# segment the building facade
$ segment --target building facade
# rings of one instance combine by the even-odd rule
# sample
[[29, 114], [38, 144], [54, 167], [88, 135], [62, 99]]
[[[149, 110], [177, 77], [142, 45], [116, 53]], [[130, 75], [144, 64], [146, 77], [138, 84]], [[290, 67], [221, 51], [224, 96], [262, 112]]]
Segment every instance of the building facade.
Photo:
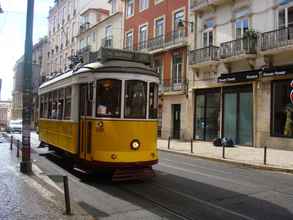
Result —
[[[32, 128], [36, 127], [38, 116], [38, 102], [39, 104], [38, 95], [38, 90], [39, 86], [42, 82], [46, 73], [44, 66], [46, 62], [46, 54], [48, 46], [48, 42], [47, 37], [43, 37], [45, 38], [40, 39], [38, 43], [34, 44], [33, 48], [32, 59], [32, 94], [33, 98], [32, 109]], [[14, 69], [14, 77], [13, 81], [14, 81], [12, 96], [12, 102], [11, 119], [16, 120], [22, 118], [22, 99], [23, 91], [22, 93], [23, 85], [23, 56], [16, 63]]]
[[196, 30], [190, 39], [189, 66], [188, 76], [189, 80], [189, 99], [191, 115], [186, 126], [190, 132], [190, 136], [198, 140], [211, 141], [218, 137], [227, 137], [232, 139], [235, 144], [261, 147], [266, 146], [274, 148], [293, 149], [293, 107], [289, 97], [291, 91], [290, 84], [293, 78], [293, 26], [293, 2], [280, 0], [237, 0], [233, 1], [219, 0], [206, 1], [192, 0], [190, 3], [191, 19]]
[[[92, 11], [88, 9], [96, 10], [94, 9], [102, 8], [107, 9], [111, 7], [108, 3], [108, 0], [94, 0], [90, 1], [86, 0], [58, 0], [53, 7], [49, 10], [48, 24], [48, 32], [49, 46], [47, 54], [46, 65], [47, 72], [48, 78], [53, 76], [64, 72], [70, 69], [71, 60], [69, 58], [77, 55], [77, 51], [79, 50], [79, 43], [78, 38], [80, 31], [84, 32], [85, 30], [89, 28], [89, 24], [94, 22], [93, 20], [89, 21], [89, 17], [84, 15], [90, 11]], [[96, 21], [101, 18], [95, 17]]]
[[6, 128], [10, 120], [11, 112], [11, 101], [6, 101], [2, 100], [1, 102], [0, 100], [0, 129], [2, 130]]
[[164, 0], [124, 0], [124, 48], [130, 50], [136, 50], [144, 52], [148, 52], [154, 55], [154, 65], [160, 77], [161, 83], [160, 90], [159, 118], [160, 122], [159, 135], [164, 138], [171, 136], [174, 138], [185, 138], [187, 132], [184, 127], [187, 113], [188, 115], [187, 100], [187, 58], [188, 34], [192, 31], [187, 22], [185, 22], [189, 16], [188, 0], [182, 0], [172, 1]]
[[83, 22], [80, 27], [80, 30], [77, 38], [79, 43], [78, 48], [77, 55], [82, 58], [82, 63], [87, 63], [96, 61], [96, 56], [91, 55], [98, 51], [100, 47], [116, 48], [123, 49], [123, 34], [121, 34], [123, 30], [123, 14], [122, 1], [113, 0], [109, 1], [111, 6], [111, 10], [106, 10], [101, 8], [95, 9], [92, 8], [88, 9], [81, 14], [81, 18]]

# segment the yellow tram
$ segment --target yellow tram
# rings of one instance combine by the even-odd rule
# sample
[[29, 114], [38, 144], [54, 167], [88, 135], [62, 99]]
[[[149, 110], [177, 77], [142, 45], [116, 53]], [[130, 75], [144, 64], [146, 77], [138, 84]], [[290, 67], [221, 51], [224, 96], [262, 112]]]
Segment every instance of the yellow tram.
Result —
[[151, 56], [143, 53], [137, 53], [115, 49], [101, 48], [98, 53], [97, 58], [98, 62], [87, 64], [58, 76], [42, 84], [39, 89], [40, 100], [39, 137], [42, 144], [46, 144], [52, 149], [62, 152], [66, 155], [74, 158], [75, 164], [81, 167], [99, 168], [103, 167], [114, 168], [117, 175], [126, 175], [125, 170], [136, 170], [135, 175], [139, 173], [147, 174], [151, 167], [158, 162], [157, 143], [157, 129], [158, 85], [159, 81], [158, 76], [150, 67], [151, 61]]

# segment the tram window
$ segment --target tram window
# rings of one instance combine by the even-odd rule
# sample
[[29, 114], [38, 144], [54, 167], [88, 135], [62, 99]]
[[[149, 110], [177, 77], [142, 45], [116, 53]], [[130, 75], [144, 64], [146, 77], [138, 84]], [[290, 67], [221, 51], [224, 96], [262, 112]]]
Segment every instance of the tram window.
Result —
[[71, 116], [71, 87], [67, 87], [66, 89], [65, 87], [65, 106], [64, 119], [69, 120], [70, 120]]
[[44, 112], [43, 117], [46, 118], [48, 117], [48, 94], [45, 94], [44, 103]]
[[80, 114], [83, 116], [92, 116], [93, 97], [93, 83], [89, 83], [91, 84], [83, 84], [80, 89], [81, 95], [81, 104], [80, 102], [81, 107], [80, 110]]
[[147, 83], [142, 81], [134, 80], [130, 80], [125, 82], [125, 117], [128, 118], [146, 118], [146, 114], [147, 94]]
[[153, 119], [157, 118], [158, 108], [158, 85], [155, 83], [150, 83], [149, 101], [149, 118]]
[[53, 98], [53, 94], [51, 91], [48, 95], [48, 118], [51, 119], [52, 117], [52, 108]]
[[105, 79], [103, 80], [98, 80], [97, 83], [97, 89], [96, 116], [99, 117], [120, 117], [121, 107], [121, 81], [119, 80], [109, 79]]
[[57, 112], [57, 119], [62, 120], [63, 116], [64, 100], [64, 89], [62, 88], [63, 89], [59, 89], [58, 92], [58, 97]]
[[58, 95], [57, 91], [55, 91], [53, 92], [53, 96], [52, 111], [52, 119], [57, 119], [57, 107], [58, 99]]
[[40, 98], [40, 117], [41, 119], [44, 115], [44, 95], [41, 95]]

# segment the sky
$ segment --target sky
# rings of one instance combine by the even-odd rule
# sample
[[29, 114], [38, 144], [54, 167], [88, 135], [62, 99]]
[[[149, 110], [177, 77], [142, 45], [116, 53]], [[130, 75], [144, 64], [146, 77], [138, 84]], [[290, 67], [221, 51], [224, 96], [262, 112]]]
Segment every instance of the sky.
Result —
[[[5, 100], [12, 99], [13, 79], [14, 72], [13, 69], [16, 61], [23, 55], [24, 51], [25, 32], [26, 14], [27, 0], [0, 0], [0, 4], [4, 12], [4, 13], [0, 15], [0, 78], [2, 79], [2, 83], [1, 100]], [[42, 37], [47, 35], [47, 31], [48, 23], [47, 19], [50, 6], [53, 6], [55, 0], [35, 0], [34, 11], [34, 18], [33, 41], [35, 44]]]

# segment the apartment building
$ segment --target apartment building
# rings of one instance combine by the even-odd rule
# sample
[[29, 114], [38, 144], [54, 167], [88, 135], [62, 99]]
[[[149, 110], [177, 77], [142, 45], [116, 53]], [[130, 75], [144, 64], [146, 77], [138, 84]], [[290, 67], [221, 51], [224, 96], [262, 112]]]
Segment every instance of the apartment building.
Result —
[[184, 126], [187, 112], [187, 82], [186, 78], [187, 66], [187, 56], [188, 34], [192, 29], [186, 21], [188, 17], [188, 0], [178, 0], [174, 1], [166, 0], [124, 0], [125, 5], [124, 20], [124, 49], [148, 52], [154, 55], [154, 65], [160, 77], [161, 83], [160, 87], [159, 114], [160, 123], [159, 134], [165, 138], [171, 136], [174, 138], [185, 138]]
[[190, 39], [189, 64], [188, 76], [189, 80], [189, 98], [191, 114], [186, 127], [191, 131], [189, 135], [198, 140], [210, 141], [217, 137], [230, 137], [236, 144], [260, 147], [265, 146], [276, 148], [293, 149], [293, 143], [293, 106], [289, 98], [291, 90], [290, 85], [293, 75], [293, 1], [285, 0], [237, 0], [233, 1], [225, 0], [211, 0], [207, 1], [197, 0], [190, 0], [190, 18], [194, 23], [196, 30]]
[[[47, 37], [43, 37], [45, 38], [40, 39], [37, 43], [33, 45], [32, 62], [33, 73], [32, 74], [32, 94], [33, 98], [32, 109], [33, 110], [32, 117], [32, 128], [35, 128], [37, 122], [38, 116], [38, 88], [42, 81], [45, 77], [46, 73], [46, 58], [48, 47], [48, 41]], [[23, 90], [22, 92], [23, 84], [23, 55], [16, 63], [14, 67], [14, 76], [13, 80], [14, 84], [12, 94], [12, 103], [11, 118], [14, 120], [22, 118], [22, 100]]]
[[123, 49], [123, 33], [122, 35], [123, 27], [123, 11], [122, 2], [119, 0], [110, 0], [109, 3], [111, 6], [110, 10], [99, 8], [96, 9], [90, 8], [85, 11], [81, 13], [81, 18], [83, 22], [81, 24], [79, 33], [77, 38], [79, 43], [77, 55], [82, 58], [83, 63], [87, 63], [96, 61], [96, 57], [95, 55], [101, 46], [102, 47], [116, 48]]
[[6, 128], [10, 120], [11, 112], [11, 101], [7, 101], [1, 100], [0, 103], [0, 130], [2, 130]]
[[53, 75], [67, 71], [70, 67], [71, 62], [70, 57], [75, 56], [79, 48], [79, 44], [78, 37], [82, 28], [84, 30], [89, 28], [89, 21], [84, 19], [89, 18], [85, 15], [95, 9], [102, 8], [106, 9], [109, 8], [108, 0], [94, 0], [90, 1], [86, 0], [56, 0], [54, 6], [50, 9], [49, 13], [48, 22], [49, 22], [48, 29], [49, 49], [47, 55], [47, 59], [48, 73], [49, 77]]

